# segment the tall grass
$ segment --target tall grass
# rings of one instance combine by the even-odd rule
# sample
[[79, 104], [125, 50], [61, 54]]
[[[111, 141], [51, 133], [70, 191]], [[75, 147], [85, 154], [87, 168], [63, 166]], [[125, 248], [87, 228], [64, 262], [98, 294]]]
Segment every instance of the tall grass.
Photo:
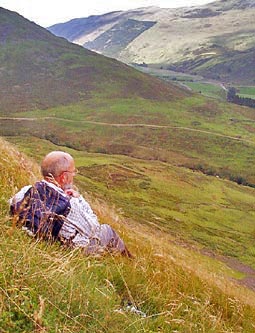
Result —
[[[209, 263], [201, 256], [172, 244], [170, 237], [130, 221], [124, 221], [116, 211], [101, 200], [92, 202], [94, 208], [102, 221], [113, 225], [125, 240], [135, 257], [133, 260], [109, 255], [102, 257], [84, 257], [80, 251], [64, 249], [58, 244], [49, 245], [48, 243], [30, 238], [19, 229], [15, 229], [10, 233], [11, 228], [6, 201], [16, 188], [34, 180], [34, 175], [38, 176], [38, 167], [1, 139], [0, 144], [1, 186], [0, 195], [3, 203], [1, 211], [1, 234], [0, 250], [1, 254], [0, 275], [0, 331], [4, 333], [31, 332], [115, 332], [254, 332], [255, 315], [253, 298], [253, 293], [238, 287], [223, 277], [223, 266], [219, 269], [206, 270], [206, 265], [214, 263], [212, 258]], [[131, 311], [133, 305], [133, 310], [141, 310], [146, 316], [140, 315], [138, 311]]]
[[18, 189], [27, 184], [28, 181], [35, 181], [39, 174], [39, 167], [22, 154], [16, 149], [6, 141], [0, 138], [0, 149], [1, 153], [0, 162], [0, 182], [1, 186], [0, 203], [0, 214], [5, 214], [7, 207], [7, 198], [10, 198]]

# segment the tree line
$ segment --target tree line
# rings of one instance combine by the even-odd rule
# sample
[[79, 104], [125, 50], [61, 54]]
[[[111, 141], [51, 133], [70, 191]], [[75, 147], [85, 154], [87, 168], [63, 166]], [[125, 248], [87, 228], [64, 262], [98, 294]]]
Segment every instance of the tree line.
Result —
[[234, 87], [230, 87], [228, 90], [227, 95], [227, 101], [230, 102], [240, 105], [242, 105], [250, 107], [255, 108], [255, 99], [244, 97], [240, 97], [237, 93], [236, 89]]

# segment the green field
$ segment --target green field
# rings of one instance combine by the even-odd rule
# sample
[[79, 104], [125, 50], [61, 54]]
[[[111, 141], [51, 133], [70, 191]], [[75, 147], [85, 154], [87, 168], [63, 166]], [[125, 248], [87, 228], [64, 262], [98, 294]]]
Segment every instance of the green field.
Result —
[[255, 99], [255, 87], [249, 86], [251, 87], [241, 87], [240, 86], [236, 87], [237, 90], [237, 94], [241, 97], [250, 98]]
[[184, 84], [191, 88], [193, 91], [198, 92], [205, 96], [222, 100], [222, 101], [226, 100], [226, 91], [219, 85], [207, 83], [199, 82], [194, 82], [184, 81]]
[[217, 100], [226, 101], [226, 92], [222, 87], [220, 82], [207, 82], [202, 76], [196, 75], [190, 75], [186, 73], [176, 72], [169, 70], [151, 67], [134, 66], [139, 70], [143, 72], [159, 78], [164, 80], [181, 86], [181, 87], [185, 87], [197, 93], [201, 93], [204, 96], [217, 99]]

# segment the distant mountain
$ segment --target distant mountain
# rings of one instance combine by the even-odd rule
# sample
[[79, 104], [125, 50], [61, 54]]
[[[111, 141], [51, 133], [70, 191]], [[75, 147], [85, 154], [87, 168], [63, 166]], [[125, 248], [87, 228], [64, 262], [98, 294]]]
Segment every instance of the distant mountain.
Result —
[[54, 106], [78, 102], [84, 99], [88, 99], [92, 94], [104, 93], [108, 96], [114, 97], [124, 97], [137, 96], [150, 99], [160, 99], [165, 100], [184, 95], [183, 91], [173, 86], [168, 85], [156, 79], [152, 80], [150, 76], [145, 75], [115, 60], [102, 56], [71, 43], [62, 38], [57, 37], [45, 29], [15, 13], [0, 7], [0, 113], [5, 113], [35, 109], [44, 109]]
[[50, 32], [95, 51], [118, 59], [124, 62], [155, 66], [193, 73], [201, 74], [210, 78], [214, 78], [230, 82], [237, 82], [254, 83], [255, 72], [254, 59], [255, 37], [255, 0], [221, 0], [199, 7], [188, 7], [173, 9], [163, 9], [156, 7], [141, 8], [136, 10], [114, 12], [103, 15], [71, 20], [71, 21], [49, 27]]

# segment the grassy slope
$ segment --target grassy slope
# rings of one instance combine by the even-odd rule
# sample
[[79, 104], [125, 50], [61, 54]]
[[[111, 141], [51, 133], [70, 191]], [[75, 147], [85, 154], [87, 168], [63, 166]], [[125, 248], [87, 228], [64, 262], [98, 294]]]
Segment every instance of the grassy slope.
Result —
[[[250, 265], [255, 269], [254, 252], [254, 233], [255, 229], [254, 218], [254, 189], [237, 185], [231, 182], [204, 175], [199, 172], [194, 172], [187, 169], [156, 161], [144, 161], [122, 156], [111, 156], [99, 154], [90, 154], [71, 150], [76, 159], [80, 174], [77, 179], [79, 186], [91, 194], [94, 194], [119, 208], [126, 219], [139, 221], [139, 225], [150, 226], [171, 235], [176, 239], [195, 245], [200, 249], [206, 249], [218, 254], [234, 257], [243, 262]], [[57, 148], [53, 145], [49, 146], [49, 142], [30, 137], [14, 139], [19, 147], [33, 157], [37, 156], [38, 163], [46, 152]]]
[[[176, 164], [200, 169], [236, 180], [241, 178], [243, 182], [254, 183], [255, 179], [251, 166], [254, 162], [251, 152], [253, 148], [254, 116], [248, 109], [221, 104], [191, 94], [174, 86], [152, 78], [115, 61], [95, 54], [55, 37], [48, 32], [14, 13], [0, 9], [1, 21], [0, 27], [2, 43], [0, 49], [1, 65], [0, 96], [1, 116], [26, 117], [55, 117], [56, 119], [47, 119], [36, 121], [12, 120], [1, 120], [0, 125], [2, 135], [20, 135], [29, 133], [33, 135], [48, 139], [58, 144], [64, 144], [83, 150], [128, 154], [132, 156], [170, 161], [174, 158]], [[114, 127], [83, 122], [90, 121], [113, 123], [163, 125], [169, 128], [127, 127]], [[226, 155], [224, 161], [221, 156], [221, 151]], [[70, 105], [59, 108], [59, 104]], [[57, 119], [65, 117], [66, 121]], [[14, 111], [25, 111], [23, 114]], [[57, 104], [57, 108], [49, 108]], [[31, 108], [36, 111], [30, 113]], [[234, 159], [235, 163], [230, 164]]]
[[1, 120], [1, 133], [8, 136], [30, 134], [41, 138], [45, 138], [57, 144], [66, 145], [81, 150], [110, 153], [111, 154], [123, 154], [146, 159], [157, 159], [175, 164], [202, 170], [210, 174], [217, 174], [221, 176], [238, 182], [255, 184], [253, 148], [254, 150], [254, 114], [251, 109], [230, 104], [220, 102], [197, 95], [176, 100], [171, 102], [153, 101], [140, 98], [111, 98], [99, 95], [82, 103], [68, 106], [30, 112], [13, 114], [14, 117], [30, 117], [30, 120]]
[[239, 87], [241, 86], [237, 87], [236, 86], [238, 95], [242, 97], [255, 99], [255, 87]]
[[[253, 332], [255, 319], [252, 293], [239, 287], [226, 280], [226, 276], [235, 274], [213, 259], [203, 257], [190, 250], [186, 250], [174, 245], [168, 236], [136, 223], [125, 221], [102, 201], [92, 203], [103, 222], [110, 222], [122, 235], [137, 258], [132, 261], [110, 256], [100, 259], [83, 257], [79, 251], [68, 251], [60, 248], [57, 244], [51, 245], [44, 242], [37, 242], [16, 229], [11, 232], [10, 223], [7, 218], [7, 198], [22, 185], [33, 180], [38, 173], [37, 167], [5, 142], [0, 140], [0, 166], [5, 169], [5, 174], [1, 173], [1, 234], [0, 251], [2, 256], [0, 286], [0, 324], [1, 332], [31, 332], [34, 328], [39, 332], [157, 332], [193, 332], [197, 331], [212, 332]], [[146, 319], [124, 310], [129, 300], [147, 314]], [[78, 166], [92, 163], [93, 159], [85, 154], [76, 154]], [[45, 145], [41, 142], [39, 156], [54, 146]], [[30, 153], [35, 154], [33, 148]]]

